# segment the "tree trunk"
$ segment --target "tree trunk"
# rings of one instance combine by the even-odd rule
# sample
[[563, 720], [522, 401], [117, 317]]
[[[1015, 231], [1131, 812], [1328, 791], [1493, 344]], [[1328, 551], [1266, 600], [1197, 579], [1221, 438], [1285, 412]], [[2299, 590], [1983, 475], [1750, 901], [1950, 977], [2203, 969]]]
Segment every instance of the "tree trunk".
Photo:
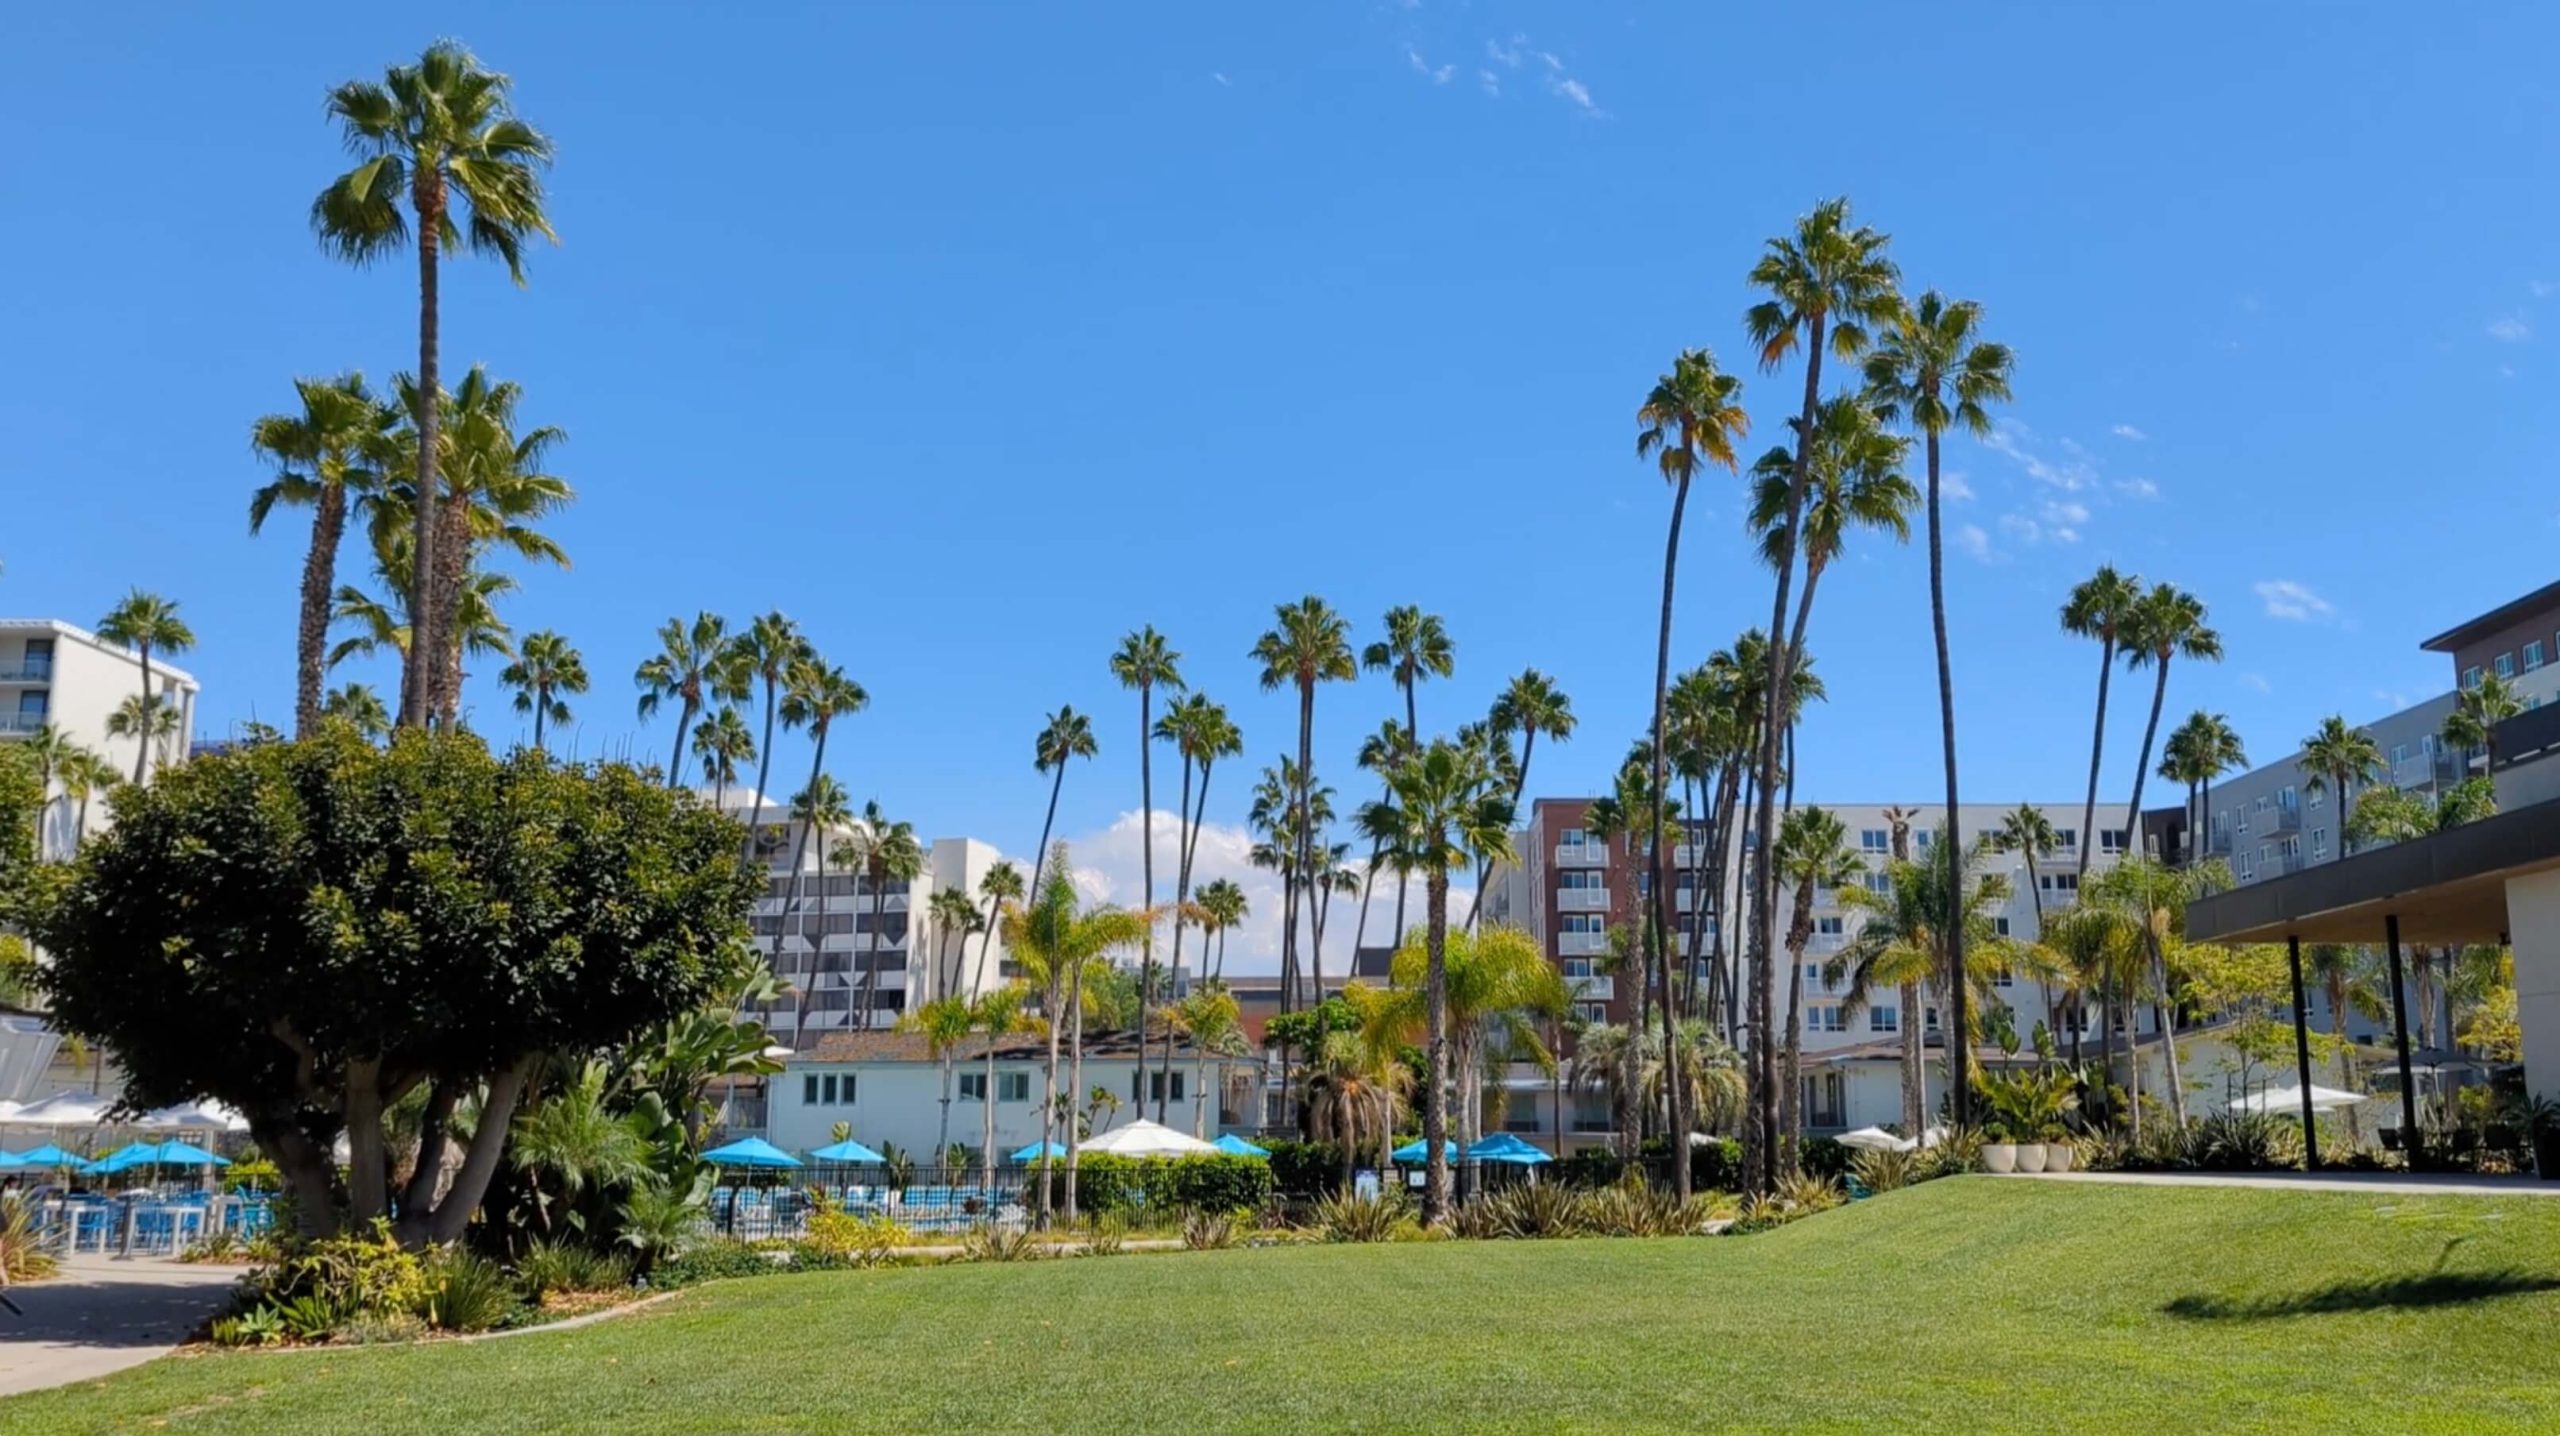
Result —
[[1957, 845], [1951, 850], [1945, 900], [1948, 916], [1946, 939], [1956, 1059], [1951, 1077], [1954, 1121], [1959, 1128], [1971, 1126], [1970, 1049], [1963, 925], [1963, 872], [1955, 708], [1945, 604], [1942, 545], [1940, 462], [1940, 434], [1932, 427], [1926, 433], [1928, 566], [1940, 704], [1947, 817], [1944, 840]]
[[[1137, 1027], [1137, 1071], [1145, 1074], [1150, 1040], [1148, 1022], [1154, 982], [1154, 929], [1152, 868], [1153, 846], [1153, 820], [1151, 778], [1151, 684], [1143, 683], [1139, 686], [1141, 702], [1139, 736], [1142, 782], [1141, 842], [1142, 858], [1142, 908], [1147, 922], [1142, 941], [1142, 959]], [[1140, 1117], [1144, 1117], [1145, 1089], [1142, 1079], [1136, 1103]], [[1158, 1092], [1156, 1119], [1160, 1124], [1164, 1113], [1162, 1092]]]
[[318, 483], [311, 540], [302, 577], [297, 638], [296, 737], [307, 737], [316, 730], [322, 715], [322, 691], [330, 600], [334, 587], [334, 568], [343, 532], [347, 494], [341, 485], [315, 473]]
[[2094, 823], [2094, 808], [2100, 777], [2108, 695], [2116, 649], [2114, 633], [2111, 626], [2102, 637], [2102, 659], [2093, 732], [2093, 743], [2082, 825], [2078, 834], [2078, 861], [2076, 876], [2085, 879], [2091, 855], [2098, 843]]
[[667, 788], [674, 789], [682, 785], [682, 759], [685, 742], [691, 728], [696, 706], [693, 698], [687, 697], [681, 702], [679, 722], [676, 727], [673, 751], [668, 771]]
[[1446, 869], [1436, 866], [1426, 869], [1427, 938], [1426, 1021], [1428, 1068], [1424, 1129], [1427, 1170], [1423, 1220], [1428, 1228], [1447, 1222], [1452, 1208], [1451, 1173], [1447, 1150], [1450, 1062], [1446, 967]]
[[151, 646], [147, 639], [137, 644], [141, 679], [141, 699], [134, 783], [139, 787], [146, 782], [147, 766], [152, 744], [156, 712], [153, 702], [152, 687]]
[[444, 176], [435, 162], [420, 163], [414, 174], [412, 201], [416, 219], [419, 278], [419, 358], [416, 383], [418, 454], [413, 508], [412, 571], [408, 607], [411, 637], [403, 668], [401, 726], [424, 727], [429, 722], [430, 681], [441, 647], [442, 629], [432, 600], [437, 531], [439, 442], [441, 437], [439, 339], [439, 249], [445, 213]]
[[[2347, 997], [2343, 980], [2324, 981], [2324, 994], [2329, 1001], [2332, 1035], [2338, 1049], [2338, 1060], [2342, 1091], [2356, 1091], [2356, 1078], [2351, 1045], [2348, 1040]], [[2351, 1148], [2360, 1149], [2363, 1144], [2355, 1105], [2342, 1108]]]
[[941, 1163], [949, 1145], [950, 1108], [952, 1104], [955, 1066], [953, 1049], [947, 1046], [941, 1052], [942, 1086], [940, 1101], [941, 1114], [935, 1153], [936, 1164]]
[[[1414, 680], [1409, 676], [1403, 685], [1407, 719], [1407, 747], [1409, 752], [1419, 752], [1417, 707]], [[1407, 886], [1399, 875], [1396, 898], [1394, 937], [1390, 945], [1400, 945], [1406, 924]], [[1364, 918], [1366, 909], [1366, 889], [1364, 885]], [[1355, 961], [1358, 944], [1355, 940]]]
[[1685, 475], [1678, 481], [1666, 542], [1651, 723], [1650, 788], [1646, 798], [1653, 810], [1645, 815], [1650, 899], [1648, 910], [1662, 1024], [1664, 1079], [1668, 1097], [1675, 1191], [1684, 1204], [1691, 1195], [1690, 1173], [1685, 1151], [1687, 1127], [1680, 1054], [1670, 984], [1671, 950], [1667, 912], [1670, 899], [1664, 879], [1662, 806], [1667, 783], [1665, 716], [1678, 549], [1689, 484]]
[[1082, 1055], [1083, 1019], [1081, 997], [1083, 970], [1080, 962], [1072, 966], [1066, 1017], [1070, 1026], [1069, 1057], [1070, 1072], [1067, 1098], [1059, 1118], [1062, 1129], [1060, 1143], [1065, 1149], [1066, 1170], [1064, 1204], [1066, 1218], [1071, 1224], [1078, 1215], [1078, 1177], [1081, 1145], [1077, 1131], [1076, 1114], [1082, 1098]]
[[439, 625], [436, 664], [429, 674], [433, 718], [448, 731], [457, 726], [463, 639], [459, 605], [475, 544], [470, 530], [471, 500], [459, 485], [448, 478], [446, 500], [437, 517], [438, 532], [433, 599]]
[[[1181, 754], [1181, 790], [1177, 806], [1176, 897], [1173, 927], [1173, 951], [1168, 967], [1167, 994], [1172, 997], [1181, 965], [1186, 912], [1189, 900], [1190, 852], [1189, 818], [1192, 763], [1188, 752]], [[1172, 1026], [1169, 1020], [1159, 1076], [1169, 1094], [1174, 1044]]]
[[[1298, 795], [1299, 802], [1297, 879], [1303, 890], [1299, 918], [1312, 923], [1314, 916], [1311, 910], [1315, 899], [1313, 852], [1314, 842], [1311, 813], [1312, 765], [1311, 745], [1314, 684], [1311, 678], [1300, 683], [1299, 766]], [[1320, 1006], [1325, 996], [1320, 951], [1309, 950], [1308, 965], [1313, 981], [1313, 1001]]]
[[[2182, 1068], [2174, 1029], [2175, 1005], [2171, 997], [2163, 947], [2146, 911], [2144, 918], [2145, 944], [2155, 986], [2153, 1008], [2167, 1066], [2165, 1079], [2175, 1123], [2183, 1130], [2188, 1120]], [[2169, 654], [2159, 652], [2155, 687], [2137, 763], [2132, 797], [2129, 805], [2125, 845], [2130, 858], [2143, 858], [2140, 800], [2159, 717], [2163, 707], [2170, 663]]]
[[[536, 702], [534, 713], [533, 745], [537, 752], [546, 752], [544, 739], [545, 721], [550, 700], [551, 689], [549, 684], [536, 684], [535, 692]], [[762, 788], [762, 777], [760, 773], [759, 792]], [[759, 805], [758, 820], [760, 825], [761, 809]], [[752, 828], [749, 835], [752, 843]]]
[[360, 1229], [389, 1214], [388, 1179], [382, 1118], [384, 1096], [380, 1084], [382, 1063], [378, 1058], [352, 1059], [347, 1063], [341, 1114], [349, 1141], [348, 1184], [349, 1227]]
[[[777, 704], [776, 685], [769, 677], [765, 682], [765, 699], [756, 783], [757, 795], [750, 826], [746, 835], [746, 852], [753, 854], [756, 834], [761, 827], [767, 797], [772, 757], [772, 743]], [[541, 711], [547, 704], [547, 693], [536, 710], [536, 747], [540, 748]]]
[[985, 1057], [985, 1091], [983, 1105], [983, 1136], [981, 1154], [981, 1186], [986, 1205], [986, 1217], [991, 1223], [995, 1218], [996, 1118], [997, 1088], [996, 1055], [997, 1034], [990, 1030]]
[[542, 1059], [533, 1054], [491, 1079], [465, 1160], [430, 1220], [429, 1240], [440, 1245], [459, 1240], [482, 1199], [505, 1145], [506, 1134], [524, 1089]]
[[[1046, 981], [1044, 998], [1049, 1014], [1044, 1082], [1046, 1101], [1040, 1126], [1043, 1143], [1050, 1141], [1058, 1123], [1062, 1100], [1058, 1084], [1060, 1037], [1068, 1019], [1060, 1006], [1064, 975], [1053, 964]], [[1040, 1183], [1039, 1221], [1045, 1228], [1053, 1210], [1055, 1162], [1048, 1150], [1039, 1153]]]

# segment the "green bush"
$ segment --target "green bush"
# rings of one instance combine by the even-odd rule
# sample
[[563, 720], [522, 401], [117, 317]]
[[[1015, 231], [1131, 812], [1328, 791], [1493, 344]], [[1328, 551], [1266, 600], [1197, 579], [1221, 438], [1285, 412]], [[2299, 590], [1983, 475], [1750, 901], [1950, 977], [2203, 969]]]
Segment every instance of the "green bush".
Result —
[[1185, 1211], [1227, 1212], [1255, 1210], [1269, 1200], [1274, 1188], [1274, 1173], [1262, 1159], [1221, 1154], [1160, 1158], [1133, 1158], [1098, 1152], [1081, 1158], [1079, 1176], [1079, 1208], [1094, 1213], [1142, 1209], [1165, 1213]]
[[475, 1254], [457, 1249], [439, 1254], [431, 1263], [428, 1276], [429, 1290], [423, 1314], [429, 1324], [443, 1331], [478, 1332], [500, 1325], [517, 1307], [517, 1292], [504, 1271], [497, 1264]]
[[1399, 1189], [1387, 1188], [1374, 1197], [1335, 1195], [1319, 1199], [1313, 1213], [1316, 1226], [1327, 1241], [1363, 1243], [1397, 1240], [1415, 1227], [1411, 1205]]
[[628, 1260], [617, 1254], [602, 1253], [578, 1243], [565, 1241], [537, 1241], [515, 1262], [516, 1279], [530, 1298], [537, 1300], [551, 1292], [586, 1293], [613, 1290], [630, 1284], [631, 1274]]
[[654, 1283], [663, 1287], [678, 1287], [712, 1280], [769, 1275], [785, 1269], [762, 1251], [746, 1243], [726, 1238], [697, 1243], [658, 1264], [651, 1274]]
[[236, 1161], [222, 1173], [226, 1191], [235, 1194], [248, 1190], [274, 1192], [280, 1187], [280, 1174], [276, 1164], [263, 1158], [247, 1157]]
[[1799, 1165], [1805, 1174], [1835, 1181], [1847, 1174], [1854, 1151], [1830, 1137], [1814, 1137], [1806, 1140], [1800, 1148]]
[[1287, 1140], [1272, 1140], [1258, 1143], [1271, 1152], [1267, 1165], [1277, 1194], [1286, 1202], [1311, 1202], [1334, 1192], [1341, 1185], [1342, 1151], [1336, 1143]]
[[1553, 1166], [1558, 1180], [1579, 1190], [1596, 1190], [1616, 1184], [1623, 1173], [1625, 1163], [1616, 1152], [1604, 1147], [1588, 1147], [1569, 1153]]

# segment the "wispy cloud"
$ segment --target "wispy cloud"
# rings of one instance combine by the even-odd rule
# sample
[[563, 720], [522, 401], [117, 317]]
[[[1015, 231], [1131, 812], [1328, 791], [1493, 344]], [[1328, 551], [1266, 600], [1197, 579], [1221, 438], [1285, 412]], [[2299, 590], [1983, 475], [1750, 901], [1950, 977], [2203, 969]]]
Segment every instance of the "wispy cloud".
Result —
[[1479, 69], [1477, 73], [1480, 86], [1487, 96], [1499, 99], [1501, 92], [1501, 80], [1497, 73], [1488, 69]]
[[2520, 313], [2509, 313], [2496, 317], [2486, 325], [2486, 332], [2492, 339], [2506, 343], [2520, 343], [2529, 339], [2533, 331]]
[[1977, 496], [1962, 471], [1944, 471], [1941, 476], [1941, 486], [1942, 496], [1949, 501], [1968, 501]]
[[1587, 87], [1579, 80], [1569, 77], [1551, 78], [1550, 89], [1586, 113], [1598, 113]]
[[2112, 426], [2111, 433], [2117, 437], [2138, 442], [2145, 440], [2148, 436], [2144, 431], [2133, 425], [2120, 423]]
[[2260, 580], [2252, 587], [2262, 602], [2267, 616], [2282, 620], [2302, 622], [2324, 621], [2334, 616], [2334, 605], [2300, 582], [2287, 579]]
[[1958, 527], [1955, 532], [1956, 548], [1980, 562], [1990, 562], [1994, 556], [1989, 536], [1985, 530], [1976, 525], [1967, 523]]
[[1523, 64], [1526, 56], [1527, 36], [1515, 33], [1507, 46], [1498, 41], [1487, 39], [1485, 46], [1487, 58], [1508, 68], [1517, 69]]
[[2114, 488], [2119, 492], [2137, 499], [2156, 499], [2159, 495], [2159, 489], [2155, 482], [2147, 478], [2135, 477], [2115, 482]]
[[1232, 83], [1226, 73], [1213, 71], [1211, 77], [1214, 81], [1223, 87], [1231, 87]]
[[1408, 43], [1404, 48], [1410, 67], [1417, 73], [1427, 78], [1435, 85], [1444, 85], [1449, 83], [1457, 68], [1452, 64], [1431, 65], [1417, 48]]
[[2537, 299], [2546, 298], [2560, 291], [2560, 284], [2553, 281], [2538, 279], [2528, 282], [2528, 291]]
[[2014, 420], [2003, 420], [1981, 441], [1984, 446], [2011, 459], [2032, 479], [2067, 492], [2075, 492], [2089, 487], [2096, 482], [2096, 475], [2079, 447], [2065, 440], [2065, 455], [2059, 459], [2049, 458], [2035, 449], [2038, 442], [2034, 432]]
[[2262, 695], [2271, 693], [2272, 685], [2264, 674], [2252, 671], [2239, 673], [2236, 678], [2245, 687]]
[[2372, 690], [2375, 699], [2385, 705], [2388, 710], [2395, 713], [2412, 706], [2410, 696], [2403, 691], [2379, 688]]
[[1556, 53], [1535, 47], [1525, 33], [1515, 32], [1507, 40], [1487, 39], [1483, 48], [1488, 65], [1476, 71], [1481, 90], [1490, 97], [1499, 98], [1503, 92], [1501, 70], [1520, 71], [1535, 65], [1539, 87], [1588, 117], [1605, 118], [1607, 113], [1600, 109], [1586, 84], [1570, 73], [1567, 63]]

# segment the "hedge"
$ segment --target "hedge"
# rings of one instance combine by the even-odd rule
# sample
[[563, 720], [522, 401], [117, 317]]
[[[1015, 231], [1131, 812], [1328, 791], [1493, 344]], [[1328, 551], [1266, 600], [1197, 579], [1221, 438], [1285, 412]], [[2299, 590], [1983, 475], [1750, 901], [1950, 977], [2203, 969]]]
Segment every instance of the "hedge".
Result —
[[1078, 1201], [1080, 1209], [1095, 1213], [1142, 1208], [1158, 1212], [1188, 1210], [1223, 1212], [1258, 1209], [1274, 1192], [1274, 1169], [1262, 1159], [1224, 1154], [1171, 1157], [1132, 1158], [1108, 1153], [1088, 1153], [1079, 1160]]
[[1333, 1195], [1341, 1186], [1342, 1156], [1340, 1145], [1330, 1142], [1273, 1139], [1259, 1143], [1269, 1151], [1268, 1169], [1278, 1195], [1286, 1201], [1307, 1202]]

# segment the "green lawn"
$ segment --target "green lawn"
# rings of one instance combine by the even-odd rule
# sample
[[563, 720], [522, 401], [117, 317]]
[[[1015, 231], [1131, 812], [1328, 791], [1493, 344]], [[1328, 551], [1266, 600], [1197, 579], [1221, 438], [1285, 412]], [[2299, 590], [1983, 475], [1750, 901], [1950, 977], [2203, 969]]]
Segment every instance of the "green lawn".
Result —
[[2076, 1185], [1964, 1178], [1902, 1192], [1753, 1238], [1299, 1248], [774, 1278], [706, 1287], [637, 1316], [578, 1331], [464, 1345], [174, 1358], [71, 1391], [0, 1401], [0, 1430], [56, 1433], [127, 1430], [319, 1432], [995, 1431], [1836, 1429], [2465, 1431], [2560, 1429], [2560, 1202]]

